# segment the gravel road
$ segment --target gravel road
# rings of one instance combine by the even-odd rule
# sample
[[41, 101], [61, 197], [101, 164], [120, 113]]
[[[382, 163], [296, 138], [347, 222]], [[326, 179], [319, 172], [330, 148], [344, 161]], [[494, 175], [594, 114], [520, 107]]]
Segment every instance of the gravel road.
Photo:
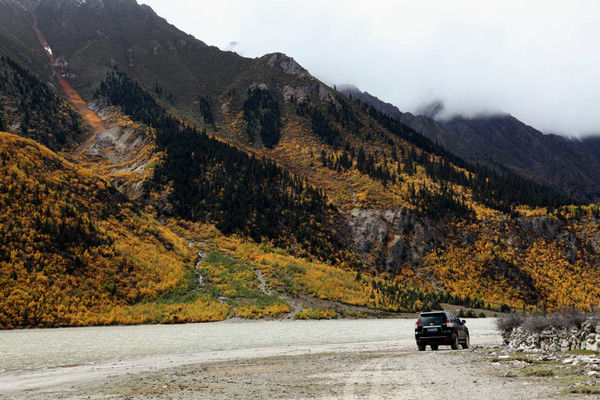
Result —
[[[134, 357], [94, 361], [76, 365], [49, 366], [6, 370], [0, 373], [0, 399], [20, 399], [26, 397], [30, 400], [51, 398], [74, 399], [335, 399], [506, 399], [548, 399], [561, 398], [553, 385], [540, 385], [525, 378], [507, 377], [483, 358], [483, 353], [491, 346], [499, 344], [500, 337], [483, 329], [474, 329], [471, 340], [477, 349], [452, 351], [448, 350], [418, 352], [412, 340], [407, 339], [345, 343], [287, 344], [254, 348], [243, 348], [161, 354], [138, 355]], [[290, 327], [306, 327], [309, 331], [313, 325], [295, 325], [291, 322]], [[244, 323], [237, 327], [243, 337]], [[412, 321], [401, 324], [408, 326]]]

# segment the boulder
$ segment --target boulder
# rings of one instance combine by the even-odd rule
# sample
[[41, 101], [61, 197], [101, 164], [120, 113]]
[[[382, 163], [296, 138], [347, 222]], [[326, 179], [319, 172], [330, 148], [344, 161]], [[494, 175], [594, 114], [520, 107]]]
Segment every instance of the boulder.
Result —
[[553, 343], [548, 347], [548, 351], [553, 352], [559, 352], [561, 349], [560, 345], [557, 343]]
[[584, 343], [586, 343], [585, 350], [596, 351], [598, 351], [598, 347], [599, 343], [594, 339], [590, 340], [589, 339]]

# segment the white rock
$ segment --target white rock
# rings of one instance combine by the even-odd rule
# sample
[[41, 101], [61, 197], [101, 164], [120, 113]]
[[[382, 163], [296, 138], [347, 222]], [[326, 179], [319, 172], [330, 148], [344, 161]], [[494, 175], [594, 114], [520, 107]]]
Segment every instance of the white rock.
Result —
[[593, 342], [587, 341], [586, 344], [586, 350], [594, 351], [598, 351], [598, 342]]

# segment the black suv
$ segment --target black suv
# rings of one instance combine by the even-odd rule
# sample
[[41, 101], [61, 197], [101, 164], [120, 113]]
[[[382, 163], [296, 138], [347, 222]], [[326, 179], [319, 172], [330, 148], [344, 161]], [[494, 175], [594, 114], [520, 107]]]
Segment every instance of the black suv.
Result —
[[415, 324], [415, 337], [419, 351], [424, 351], [429, 344], [432, 350], [437, 350], [439, 345], [450, 345], [452, 349], [458, 349], [459, 343], [463, 349], [467, 349], [470, 345], [469, 330], [465, 325], [465, 321], [459, 320], [454, 313], [447, 311], [441, 311], [437, 312], [422, 312]]

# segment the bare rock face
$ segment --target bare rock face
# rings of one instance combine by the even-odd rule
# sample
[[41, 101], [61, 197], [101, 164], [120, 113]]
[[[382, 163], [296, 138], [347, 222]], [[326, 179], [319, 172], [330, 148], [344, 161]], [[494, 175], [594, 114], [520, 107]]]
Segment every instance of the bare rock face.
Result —
[[282, 69], [286, 73], [297, 76], [303, 78], [309, 76], [308, 71], [298, 64], [293, 58], [286, 55], [282, 53], [274, 53], [268, 56], [267, 63], [272, 66], [276, 66]]
[[558, 234], [563, 228], [563, 223], [557, 219], [546, 216], [541, 217], [523, 217], [519, 219], [518, 223], [520, 228], [529, 231], [537, 236], [549, 239], [555, 238]]
[[407, 246], [406, 240], [400, 235], [395, 235], [394, 237], [388, 246], [387, 251], [387, 257], [385, 263], [386, 272], [392, 274], [396, 273], [401, 265], [402, 261], [406, 258]]
[[299, 103], [303, 102], [306, 98], [307, 97], [305, 88], [299, 87], [292, 87], [288, 85], [286, 85], [283, 89], [283, 94], [285, 101], [294, 101], [298, 103]]
[[[86, 141], [79, 149], [81, 153], [91, 158], [105, 159], [109, 174], [113, 177], [113, 184], [122, 192], [126, 194], [131, 198], [137, 198], [142, 195], [144, 173], [151, 159], [148, 155], [144, 153], [144, 148], [150, 144], [150, 140], [144, 130], [131, 127], [125, 127], [115, 122], [116, 117], [112, 109], [97, 102], [89, 103], [89, 107], [98, 113], [108, 127], [103, 131], [97, 133]], [[120, 174], [130, 175], [130, 179], [121, 179]]]
[[385, 210], [353, 209], [347, 219], [353, 233], [353, 239], [359, 252], [365, 257], [370, 257], [379, 260], [378, 267], [388, 273], [393, 274], [399, 272], [403, 264], [409, 263], [413, 266], [418, 265], [424, 255], [428, 252], [441, 240], [442, 236], [437, 227], [427, 221], [419, 220], [411, 210], [404, 209], [396, 210]]
[[595, 233], [590, 241], [590, 244], [596, 253], [600, 253], [600, 232], [596, 232], [598, 233]]
[[420, 260], [426, 253], [430, 248], [430, 243], [433, 238], [431, 230], [426, 228], [422, 223], [416, 223], [413, 232], [410, 243], [411, 247], [411, 254], [410, 261], [415, 262], [419, 262]]
[[58, 68], [59, 69], [64, 69], [68, 68], [68, 63], [64, 57], [60, 56], [55, 60], [54, 67]]
[[334, 96], [331, 94], [330, 90], [323, 85], [319, 85], [318, 90], [319, 99], [322, 101], [331, 101], [337, 103]]
[[353, 237], [358, 249], [361, 253], [367, 253], [381, 246], [387, 239], [389, 232], [388, 224], [384, 217], [384, 212], [379, 210], [367, 210], [353, 209], [350, 215], [349, 223], [353, 231]]
[[264, 83], [254, 83], [249, 86], [249, 89], [254, 90], [254, 89], [263, 90], [268, 90], [268, 86]]

